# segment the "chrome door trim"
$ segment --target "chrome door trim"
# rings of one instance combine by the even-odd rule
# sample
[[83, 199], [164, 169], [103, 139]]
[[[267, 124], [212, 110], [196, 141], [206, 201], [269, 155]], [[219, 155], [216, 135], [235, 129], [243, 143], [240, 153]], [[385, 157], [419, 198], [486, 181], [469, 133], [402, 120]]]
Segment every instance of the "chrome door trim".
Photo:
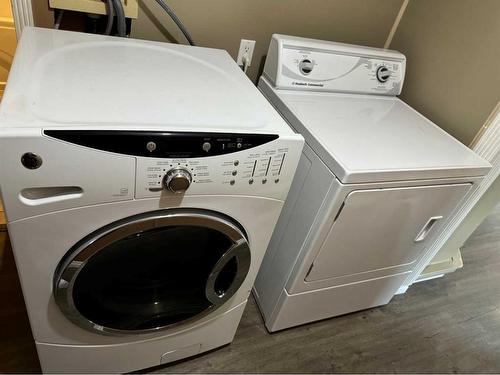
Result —
[[[213, 303], [214, 307], [222, 304], [232, 297], [242, 284], [250, 268], [251, 258], [250, 250], [246, 241], [244, 240], [239, 240], [225, 253], [223, 255], [215, 265], [212, 270], [208, 278], [205, 290], [205, 294], [208, 300]], [[228, 289], [222, 294], [218, 294], [215, 289], [215, 283], [220, 273], [232, 258], [236, 258], [237, 266], [237, 272]]]
[[[199, 319], [218, 308], [232, 296], [241, 285], [247, 275], [250, 264], [251, 258], [246, 235], [242, 229], [227, 216], [210, 210], [175, 208], [149, 212], [129, 217], [110, 224], [92, 233], [73, 246], [60, 262], [55, 272], [53, 282], [53, 293], [55, 301], [64, 315], [74, 323], [82, 328], [96, 333], [116, 335], [127, 335], [154, 332], [186, 324]], [[102, 326], [93, 322], [86, 318], [77, 310], [72, 297], [75, 280], [90, 258], [108, 245], [133, 234], [152, 229], [173, 226], [199, 226], [216, 230], [226, 235], [234, 244], [225, 252], [214, 267], [206, 283], [215, 282], [218, 273], [235, 254], [241, 257], [242, 267], [238, 269], [235, 279], [226, 293], [227, 297], [209, 300], [213, 305], [197, 315], [179, 322], [153, 328], [141, 330], [123, 330]], [[242, 255], [243, 249], [247, 249], [247, 257]], [[238, 278], [238, 285], [233, 288], [236, 283]]]

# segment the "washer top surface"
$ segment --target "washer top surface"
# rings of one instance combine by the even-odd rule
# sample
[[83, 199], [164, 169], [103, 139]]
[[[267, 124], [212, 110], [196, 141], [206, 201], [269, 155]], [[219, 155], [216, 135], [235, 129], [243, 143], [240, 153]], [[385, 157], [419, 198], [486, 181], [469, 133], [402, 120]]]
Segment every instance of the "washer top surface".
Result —
[[490, 169], [490, 165], [472, 151], [402, 101], [395, 97], [323, 92], [284, 90], [274, 89], [265, 78], [261, 78], [260, 86], [276, 107], [296, 130], [303, 135], [309, 145], [343, 183], [353, 183], [478, 176], [483, 175]]
[[180, 131], [206, 131], [289, 134], [293, 132], [238, 67], [226, 51], [213, 49], [38, 28], [24, 28], [0, 110], [0, 121], [3, 128], [75, 128], [138, 129]]

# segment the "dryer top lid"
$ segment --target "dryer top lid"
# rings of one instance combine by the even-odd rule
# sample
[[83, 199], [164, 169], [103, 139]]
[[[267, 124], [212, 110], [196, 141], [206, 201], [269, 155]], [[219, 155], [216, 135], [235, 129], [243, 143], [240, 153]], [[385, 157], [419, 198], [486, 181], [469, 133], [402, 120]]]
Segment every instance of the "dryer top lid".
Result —
[[491, 168], [490, 164], [398, 98], [368, 95], [291, 91], [274, 89], [265, 78], [261, 78], [259, 86], [294, 128], [303, 135], [307, 143], [342, 183], [360, 183], [460, 177], [482, 176]]
[[281, 134], [294, 134], [287, 125], [234, 62], [226, 51], [180, 45], [38, 28], [25, 28], [17, 50], [16, 55], [0, 110], [0, 119], [3, 127], [84, 128], [140, 130], [251, 132]]

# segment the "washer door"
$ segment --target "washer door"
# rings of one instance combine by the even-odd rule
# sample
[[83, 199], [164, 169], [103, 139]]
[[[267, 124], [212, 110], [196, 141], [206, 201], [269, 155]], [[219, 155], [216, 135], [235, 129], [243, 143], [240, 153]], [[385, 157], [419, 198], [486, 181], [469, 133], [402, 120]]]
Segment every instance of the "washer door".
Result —
[[94, 332], [124, 334], [149, 332], [192, 321], [213, 311], [234, 295], [245, 279], [250, 266], [251, 257], [249, 247], [242, 228], [225, 215], [207, 210], [173, 209], [152, 212], [133, 216], [111, 224], [89, 235], [74, 246], [60, 262], [54, 277], [54, 294], [56, 302], [64, 314], [77, 325]]

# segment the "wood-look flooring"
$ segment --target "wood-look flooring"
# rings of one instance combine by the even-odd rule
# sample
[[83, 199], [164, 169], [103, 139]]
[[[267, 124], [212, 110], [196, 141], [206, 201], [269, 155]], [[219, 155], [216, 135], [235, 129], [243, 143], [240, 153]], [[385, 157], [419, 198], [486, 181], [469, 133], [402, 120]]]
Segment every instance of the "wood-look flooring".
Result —
[[0, 347], [0, 373], [9, 373], [20, 372], [24, 373], [35, 372], [40, 372], [40, 368], [23, 298], [20, 284], [13, 256], [8, 239], [7, 232], [0, 230]]
[[[272, 334], [267, 333], [253, 299], [248, 305], [233, 343], [220, 349], [178, 363], [150, 369], [154, 373], [325, 373], [500, 373], [500, 206], [492, 213], [461, 249], [465, 268], [443, 278], [417, 284], [411, 287], [406, 294], [395, 297], [389, 305], [318, 322]], [[0, 263], [0, 372], [38, 372], [39, 367], [10, 251], [5, 251]]]

